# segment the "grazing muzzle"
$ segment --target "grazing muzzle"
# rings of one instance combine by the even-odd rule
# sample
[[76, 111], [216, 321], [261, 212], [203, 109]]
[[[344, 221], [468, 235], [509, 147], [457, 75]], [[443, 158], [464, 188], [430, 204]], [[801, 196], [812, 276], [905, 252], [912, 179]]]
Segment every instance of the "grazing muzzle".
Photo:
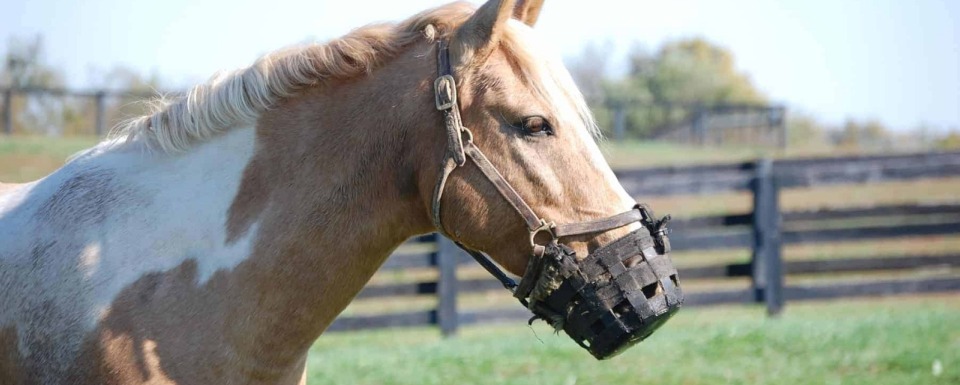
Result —
[[562, 329], [575, 341], [598, 359], [610, 358], [648, 337], [681, 307], [683, 299], [676, 270], [669, 257], [669, 241], [663, 233], [664, 228], [659, 222], [653, 222], [595, 250], [584, 259], [578, 260], [574, 251], [565, 245], [553, 242], [547, 245], [542, 256], [532, 256], [522, 280], [513, 294], [539, 318], [549, 323], [557, 330]]
[[[441, 40], [438, 44], [438, 77], [434, 83], [436, 108], [443, 112], [448, 144], [432, 199], [432, 215], [435, 226], [442, 234], [446, 232], [440, 217], [441, 198], [449, 175], [470, 160], [484, 175], [524, 221], [530, 236], [531, 258], [519, 286], [483, 254], [457, 243], [533, 312], [534, 317], [545, 320], [558, 330], [562, 329], [599, 360], [612, 357], [647, 337], [680, 308], [683, 301], [676, 270], [669, 259], [670, 246], [665, 225], [669, 218], [657, 219], [646, 205], [638, 204], [629, 211], [593, 221], [568, 224], [556, 224], [538, 216], [475, 145], [470, 130], [463, 126], [457, 101], [456, 83], [452, 75], [446, 43]], [[558, 242], [565, 237], [602, 233], [635, 223], [640, 223], [642, 227], [596, 250], [582, 260], [578, 260], [573, 250]], [[545, 234], [550, 236], [546, 244], [536, 243]]]

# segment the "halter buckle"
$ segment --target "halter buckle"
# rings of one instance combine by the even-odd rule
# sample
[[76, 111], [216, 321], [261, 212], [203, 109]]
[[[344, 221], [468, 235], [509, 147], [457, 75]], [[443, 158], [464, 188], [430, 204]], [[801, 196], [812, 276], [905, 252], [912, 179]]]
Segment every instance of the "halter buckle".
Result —
[[439, 76], [434, 82], [435, 98], [435, 103], [437, 110], [443, 111], [452, 109], [456, 105], [457, 99], [457, 92], [455, 80], [451, 74]]

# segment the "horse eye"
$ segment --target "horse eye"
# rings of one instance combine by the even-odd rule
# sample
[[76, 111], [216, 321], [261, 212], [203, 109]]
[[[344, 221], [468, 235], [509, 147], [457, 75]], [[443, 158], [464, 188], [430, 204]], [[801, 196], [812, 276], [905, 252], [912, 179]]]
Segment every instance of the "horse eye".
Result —
[[539, 116], [531, 116], [523, 119], [521, 126], [526, 133], [533, 135], [553, 135], [553, 130], [549, 123], [543, 117]]

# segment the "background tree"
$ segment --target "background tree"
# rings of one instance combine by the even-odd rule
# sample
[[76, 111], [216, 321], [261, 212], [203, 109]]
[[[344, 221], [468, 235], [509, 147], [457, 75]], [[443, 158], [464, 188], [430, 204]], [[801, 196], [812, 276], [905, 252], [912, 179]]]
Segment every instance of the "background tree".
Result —
[[138, 72], [126, 67], [118, 66], [102, 75], [99, 82], [105, 90], [126, 94], [124, 96], [108, 98], [105, 108], [105, 121], [109, 129], [126, 120], [144, 115], [152, 111], [146, 101], [162, 94], [162, 83], [159, 77], [155, 74], [148, 76], [143, 76]]
[[[570, 66], [579, 85], [588, 94], [601, 127], [608, 129], [613, 126], [611, 111], [626, 105], [626, 129], [632, 136], [647, 137], [655, 131], [671, 125], [687, 122], [691, 119], [697, 106], [710, 106], [734, 104], [762, 105], [766, 103], [766, 98], [753, 84], [747, 75], [736, 69], [734, 54], [727, 49], [701, 38], [689, 38], [668, 42], [654, 53], [637, 44], [628, 54], [628, 70], [625, 77], [618, 79], [605, 78], [605, 66], [593, 65], [600, 57], [608, 57], [589, 45], [580, 57], [573, 60]], [[598, 77], [605, 80], [597, 81]]]
[[886, 149], [892, 147], [892, 136], [889, 131], [883, 124], [876, 120], [869, 120], [865, 122], [859, 122], [852, 119], [848, 119], [841, 128], [833, 133], [833, 141], [837, 146], [852, 149]]
[[934, 141], [934, 145], [936, 149], [945, 150], [956, 150], [960, 149], [960, 129], [954, 128], [941, 136]]
[[[77, 104], [75, 100], [69, 100], [65, 98], [46, 94], [32, 93], [13, 96], [11, 102], [13, 130], [20, 133], [37, 133], [60, 134], [71, 131], [80, 121], [83, 115], [82, 106]], [[4, 56], [4, 63], [0, 76], [0, 86], [17, 90], [27, 90], [35, 88], [61, 88], [64, 84], [64, 78], [58, 70], [46, 63], [43, 53], [43, 41], [40, 35], [27, 39], [11, 38], [8, 45], [9, 49]]]
[[679, 40], [665, 44], [659, 51], [653, 61], [642, 57], [631, 58], [631, 75], [646, 83], [655, 101], [667, 103], [699, 103], [707, 105], [728, 104], [764, 104], [767, 100], [756, 88], [748, 76], [736, 69], [734, 54], [727, 49], [701, 38]]
[[579, 89], [589, 103], [594, 104], [603, 102], [605, 98], [604, 83], [608, 81], [606, 73], [608, 69], [608, 61], [612, 54], [612, 46], [610, 42], [605, 42], [601, 44], [591, 42], [584, 47], [579, 56], [568, 59], [566, 65]]
[[591, 109], [597, 122], [600, 127], [610, 127], [612, 119], [609, 109], [605, 108], [608, 97], [607, 84], [609, 80], [607, 74], [609, 58], [613, 56], [613, 48], [611, 43], [608, 41], [603, 43], [588, 43], [578, 56], [567, 59], [565, 64], [578, 87]]
[[791, 112], [788, 116], [786, 123], [788, 142], [791, 147], [823, 147], [829, 145], [829, 139], [827, 136], [827, 128], [812, 116], [801, 113]]
[[[41, 133], [53, 135], [93, 134], [97, 116], [96, 98], [92, 95], [77, 96], [66, 93], [29, 92], [33, 90], [46, 89], [63, 90], [67, 82], [61, 72], [45, 60], [43, 40], [41, 35], [26, 39], [11, 37], [8, 52], [3, 54], [4, 60], [0, 75], [0, 88], [8, 88], [16, 91], [11, 101], [13, 131], [17, 133]], [[101, 75], [95, 83], [101, 84], [100, 88], [105, 90], [133, 94], [121, 97], [105, 97], [104, 102], [105, 124], [108, 128], [127, 118], [141, 115], [147, 112], [146, 106], [141, 102], [145, 97], [156, 93], [160, 83], [158, 76], [145, 77], [134, 71], [124, 67], [116, 67]]]

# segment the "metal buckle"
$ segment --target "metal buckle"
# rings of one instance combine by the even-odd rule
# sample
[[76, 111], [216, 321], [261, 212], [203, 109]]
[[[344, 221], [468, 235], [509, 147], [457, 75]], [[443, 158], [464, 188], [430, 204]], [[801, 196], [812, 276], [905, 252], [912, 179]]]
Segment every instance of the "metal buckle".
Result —
[[436, 79], [434, 84], [435, 94], [435, 103], [437, 110], [443, 111], [453, 108], [457, 101], [457, 91], [455, 81], [452, 75], [442, 75]]

